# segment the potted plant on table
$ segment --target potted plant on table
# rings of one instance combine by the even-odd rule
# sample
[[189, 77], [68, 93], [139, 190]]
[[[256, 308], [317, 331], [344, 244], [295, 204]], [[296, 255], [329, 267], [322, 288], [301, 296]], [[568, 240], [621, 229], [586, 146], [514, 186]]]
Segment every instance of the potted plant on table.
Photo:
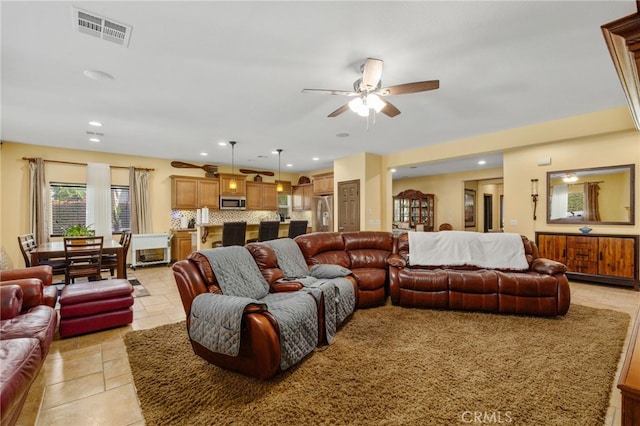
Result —
[[66, 237], [90, 237], [95, 236], [95, 230], [90, 229], [91, 225], [76, 224], [65, 229], [63, 236]]

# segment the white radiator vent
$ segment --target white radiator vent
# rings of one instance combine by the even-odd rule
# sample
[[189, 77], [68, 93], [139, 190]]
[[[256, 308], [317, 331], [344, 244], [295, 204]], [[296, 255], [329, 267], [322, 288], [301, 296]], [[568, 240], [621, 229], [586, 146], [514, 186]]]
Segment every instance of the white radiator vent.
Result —
[[132, 27], [125, 24], [119, 23], [93, 13], [78, 9], [73, 6], [73, 21], [74, 29], [82, 33], [91, 35], [123, 46], [128, 48]]

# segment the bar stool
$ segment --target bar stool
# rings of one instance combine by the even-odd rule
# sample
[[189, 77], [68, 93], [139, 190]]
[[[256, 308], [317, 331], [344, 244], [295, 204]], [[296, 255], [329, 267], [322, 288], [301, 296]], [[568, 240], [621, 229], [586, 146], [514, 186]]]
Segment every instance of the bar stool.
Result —
[[279, 231], [280, 221], [261, 221], [259, 225], [258, 235], [258, 239], [251, 239], [247, 240], [247, 243], [254, 242], [261, 242], [270, 240], [277, 239], [279, 235]]
[[216, 241], [213, 243], [213, 247], [223, 247], [235, 245], [245, 246], [246, 230], [246, 221], [240, 222], [224, 222], [222, 232], [222, 241]]

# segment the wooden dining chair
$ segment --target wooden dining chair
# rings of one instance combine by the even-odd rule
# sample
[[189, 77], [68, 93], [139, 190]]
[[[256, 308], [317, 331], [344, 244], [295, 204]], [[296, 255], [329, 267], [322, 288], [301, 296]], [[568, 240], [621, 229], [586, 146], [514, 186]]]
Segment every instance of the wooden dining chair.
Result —
[[224, 222], [222, 232], [222, 240], [213, 243], [213, 247], [224, 247], [228, 246], [237, 245], [244, 246], [246, 237], [246, 221], [240, 222]]
[[[19, 245], [24, 259], [25, 267], [31, 267], [31, 252], [37, 248], [37, 244], [33, 233], [29, 233], [27, 234], [19, 235], [18, 238]], [[40, 261], [38, 265], [48, 265], [52, 267], [54, 275], [60, 275], [65, 273], [66, 269], [66, 259], [49, 259]]]
[[288, 237], [290, 238], [294, 238], [299, 235], [305, 234], [307, 231], [308, 221], [306, 220], [292, 220], [289, 224], [289, 228]]
[[261, 221], [259, 225], [258, 232], [258, 239], [251, 239], [247, 240], [247, 243], [254, 242], [261, 242], [266, 241], [273, 240], [278, 238], [279, 234], [280, 221]]
[[[116, 269], [118, 265], [118, 258], [116, 254], [107, 254], [102, 256], [102, 270], [109, 270], [111, 278], [113, 277]], [[128, 230], [122, 233], [119, 243], [123, 248], [123, 261], [126, 262], [127, 255], [129, 248], [131, 240], [131, 234]], [[126, 267], [125, 269], [125, 280], [126, 278]]]
[[90, 237], [64, 237], [64, 243], [65, 257], [67, 264], [65, 275], [65, 283], [68, 284], [75, 282], [75, 278], [86, 277], [91, 281], [96, 281], [101, 279], [101, 266], [103, 247], [103, 236], [92, 236]]

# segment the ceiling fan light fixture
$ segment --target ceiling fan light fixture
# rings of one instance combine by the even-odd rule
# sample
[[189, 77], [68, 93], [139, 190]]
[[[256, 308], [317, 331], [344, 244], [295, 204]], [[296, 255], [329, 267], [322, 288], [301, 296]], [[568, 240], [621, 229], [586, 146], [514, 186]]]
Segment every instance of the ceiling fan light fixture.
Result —
[[368, 108], [373, 109], [378, 113], [386, 106], [385, 102], [381, 100], [381, 99], [378, 95], [372, 94], [368, 94], [366, 98], [366, 106], [368, 106]]
[[355, 98], [349, 102], [349, 108], [353, 111], [359, 115], [363, 117], [368, 117], [369, 113], [369, 108], [365, 103], [362, 98], [358, 97]]

